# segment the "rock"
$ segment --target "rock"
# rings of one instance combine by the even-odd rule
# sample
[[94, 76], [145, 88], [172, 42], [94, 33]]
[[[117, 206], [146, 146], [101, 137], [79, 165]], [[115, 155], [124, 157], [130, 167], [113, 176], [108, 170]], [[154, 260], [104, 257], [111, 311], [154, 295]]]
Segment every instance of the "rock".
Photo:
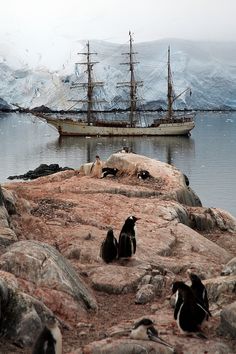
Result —
[[147, 285], [142, 285], [136, 294], [135, 299], [135, 303], [140, 304], [145, 304], [151, 301], [155, 298], [155, 289], [153, 285], [151, 284], [145, 284]]
[[227, 336], [231, 336], [232, 338], [236, 339], [236, 302], [233, 303], [225, 307], [221, 312], [220, 316], [221, 320], [219, 328], [220, 333]]
[[139, 283], [142, 278], [143, 278], [147, 271], [144, 269], [140, 269], [137, 267], [133, 267], [114, 265], [108, 265], [104, 266], [98, 267], [91, 272], [90, 276], [92, 281], [92, 285], [94, 289], [105, 292], [111, 294], [118, 294], [132, 292], [136, 291]]
[[236, 275], [233, 275], [229, 276], [223, 276], [209, 279], [202, 281], [205, 286], [207, 290], [208, 296], [210, 302], [217, 302], [218, 304], [227, 303], [229, 299], [230, 296], [234, 296], [236, 287]]
[[88, 309], [97, 309], [96, 300], [83, 281], [77, 274], [68, 261], [53, 247], [46, 244], [34, 241], [21, 241], [14, 244], [8, 248], [7, 252], [0, 257], [0, 268], [14, 274], [18, 279], [18, 281], [22, 288], [38, 298], [43, 298], [46, 304], [55, 312], [59, 311], [59, 313], [74, 317], [78, 316], [79, 312], [83, 312]]
[[[174, 352], [166, 347], [158, 343], [151, 341], [134, 340], [128, 339], [123, 339], [113, 340], [110, 338], [99, 341], [91, 343], [85, 346], [82, 351], [83, 354], [101, 354], [99, 353], [108, 354], [151, 354], [155, 353], [164, 354], [170, 354]], [[74, 354], [80, 353], [75, 351]]]
[[236, 257], [235, 257], [229, 261], [224, 267], [221, 273], [222, 276], [231, 275], [236, 275]]
[[67, 167], [59, 167], [59, 165], [57, 164], [52, 164], [48, 165], [46, 164], [42, 164], [34, 170], [31, 170], [24, 174], [22, 175], [10, 176], [7, 178], [11, 180], [16, 179], [22, 179], [26, 180], [31, 179], [36, 179], [40, 177], [45, 176], [59, 172], [67, 170], [74, 170], [74, 169]]
[[230, 214], [227, 212], [220, 209], [214, 208], [189, 208], [189, 225], [194, 229], [201, 231], [207, 230], [211, 230], [214, 228], [218, 228], [223, 231], [235, 232], [236, 230], [236, 221], [234, 217]]
[[157, 296], [161, 296], [162, 292], [165, 287], [166, 283], [165, 281], [165, 277], [161, 275], [154, 275], [156, 276], [152, 277], [151, 283], [154, 287], [155, 293]]
[[10, 191], [5, 188], [2, 188], [2, 191], [4, 199], [4, 204], [6, 208], [9, 215], [13, 215], [16, 214], [16, 197], [13, 192]]
[[21, 292], [16, 288], [7, 283], [4, 279], [0, 278], [0, 306], [1, 310], [0, 317], [1, 326], [0, 329], [0, 335], [12, 341], [19, 346], [23, 347], [32, 346], [38, 333], [41, 329], [47, 315], [52, 313], [44, 304], [28, 295]]
[[[129, 175], [136, 175], [138, 171], [142, 169], [148, 171], [152, 176], [155, 179], [159, 182], [158, 187], [158, 191], [164, 194], [169, 194], [170, 199], [176, 200], [183, 204], [191, 206], [201, 206], [200, 200], [190, 188], [186, 186], [184, 175], [177, 169], [171, 165], [152, 159], [139, 155], [131, 153], [117, 153], [110, 156], [106, 163], [108, 165], [113, 168], [117, 168], [119, 171], [119, 173], [125, 173]], [[156, 185], [151, 182], [150, 184], [153, 188]]]

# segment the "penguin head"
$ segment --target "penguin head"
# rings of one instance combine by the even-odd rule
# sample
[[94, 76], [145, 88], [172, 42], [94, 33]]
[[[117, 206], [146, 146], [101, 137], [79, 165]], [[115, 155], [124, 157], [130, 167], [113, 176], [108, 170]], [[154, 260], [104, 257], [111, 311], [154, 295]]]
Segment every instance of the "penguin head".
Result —
[[141, 219], [134, 216], [129, 216], [126, 220], [126, 222], [131, 224], [135, 225], [136, 221]]
[[111, 228], [110, 227], [107, 233], [107, 238], [112, 239], [114, 236], [113, 229]]
[[180, 281], [175, 281], [172, 285], [172, 294], [174, 294], [179, 290], [183, 290], [183, 292], [186, 288], [187, 287], [188, 287], [184, 282]]
[[192, 283], [201, 283], [201, 281], [200, 277], [195, 274], [191, 272], [192, 271], [188, 269], [187, 272], [188, 275]]
[[142, 319], [136, 323], [134, 324], [133, 329], [135, 329], [141, 326], [148, 327], [146, 328], [153, 326], [154, 324], [154, 323], [151, 319], [147, 318], [144, 318]]
[[46, 319], [46, 320], [45, 324], [47, 328], [52, 329], [56, 327], [57, 325], [57, 321], [55, 316], [53, 315], [48, 315]]

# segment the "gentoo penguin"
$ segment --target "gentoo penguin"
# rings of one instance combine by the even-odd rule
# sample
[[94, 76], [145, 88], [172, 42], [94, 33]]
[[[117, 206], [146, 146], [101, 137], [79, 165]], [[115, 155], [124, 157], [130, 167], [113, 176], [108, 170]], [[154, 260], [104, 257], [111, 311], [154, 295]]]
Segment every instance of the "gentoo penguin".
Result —
[[112, 177], [116, 176], [116, 175], [118, 171], [118, 169], [116, 168], [105, 167], [103, 168], [102, 169], [102, 174], [101, 178], [104, 178], [108, 176], [114, 176]]
[[144, 318], [134, 324], [130, 334], [130, 338], [138, 340], [151, 340], [157, 342], [166, 346], [170, 348], [174, 353], [174, 349], [173, 347], [158, 336], [158, 332], [156, 328], [154, 326], [154, 322], [148, 318]]
[[[197, 300], [192, 290], [188, 285], [181, 281], [173, 283], [172, 289], [172, 293], [177, 293], [177, 300], [175, 305], [174, 318], [176, 319], [179, 329], [184, 333], [196, 332], [201, 334], [200, 327], [207, 315], [210, 315], [209, 311], [205, 307], [201, 302]], [[204, 335], [201, 336], [204, 337]]]
[[107, 263], [109, 263], [116, 259], [118, 255], [118, 243], [114, 235], [113, 231], [114, 230], [110, 228], [107, 233], [107, 235], [104, 241], [102, 242], [100, 250], [100, 255], [103, 260]]
[[136, 235], [137, 237], [136, 230], [136, 226], [135, 224], [137, 220], [139, 220], [140, 219], [134, 216], [129, 216], [125, 221], [120, 233], [119, 238], [118, 258], [122, 258], [131, 257], [136, 251]]
[[56, 318], [53, 316], [49, 316], [45, 325], [38, 337], [36, 341], [33, 349], [32, 354], [62, 354], [62, 338], [60, 330], [58, 326]]
[[[205, 308], [209, 311], [209, 303], [208, 298], [207, 291], [204, 285], [201, 281], [201, 280], [197, 275], [193, 273], [189, 270], [187, 270], [187, 272], [192, 284], [190, 286], [195, 296], [200, 303], [203, 304]], [[208, 320], [208, 316], [206, 316], [207, 321]]]

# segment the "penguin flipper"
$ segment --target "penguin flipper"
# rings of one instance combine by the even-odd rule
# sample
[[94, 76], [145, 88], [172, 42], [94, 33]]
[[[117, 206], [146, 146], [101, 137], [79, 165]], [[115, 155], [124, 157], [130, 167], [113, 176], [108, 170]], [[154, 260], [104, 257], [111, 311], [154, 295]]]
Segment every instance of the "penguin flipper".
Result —
[[178, 291], [176, 295], [176, 300], [174, 312], [174, 319], [177, 320], [177, 316], [181, 306], [183, 302], [182, 296], [181, 296]]

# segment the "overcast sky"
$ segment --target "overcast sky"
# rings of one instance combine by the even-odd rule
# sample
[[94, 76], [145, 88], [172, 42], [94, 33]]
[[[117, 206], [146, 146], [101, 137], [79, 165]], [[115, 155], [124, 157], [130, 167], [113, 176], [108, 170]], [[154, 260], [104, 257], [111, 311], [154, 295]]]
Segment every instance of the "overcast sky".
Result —
[[177, 38], [199, 40], [236, 41], [236, 0], [115, 0], [2, 0], [0, 7], [0, 45], [7, 42], [16, 44], [17, 48], [22, 48], [32, 51], [50, 51], [53, 43], [66, 38], [71, 40], [90, 39], [99, 39], [113, 42], [124, 43], [128, 41], [128, 31], [132, 30], [136, 42], [148, 41], [163, 38]]

